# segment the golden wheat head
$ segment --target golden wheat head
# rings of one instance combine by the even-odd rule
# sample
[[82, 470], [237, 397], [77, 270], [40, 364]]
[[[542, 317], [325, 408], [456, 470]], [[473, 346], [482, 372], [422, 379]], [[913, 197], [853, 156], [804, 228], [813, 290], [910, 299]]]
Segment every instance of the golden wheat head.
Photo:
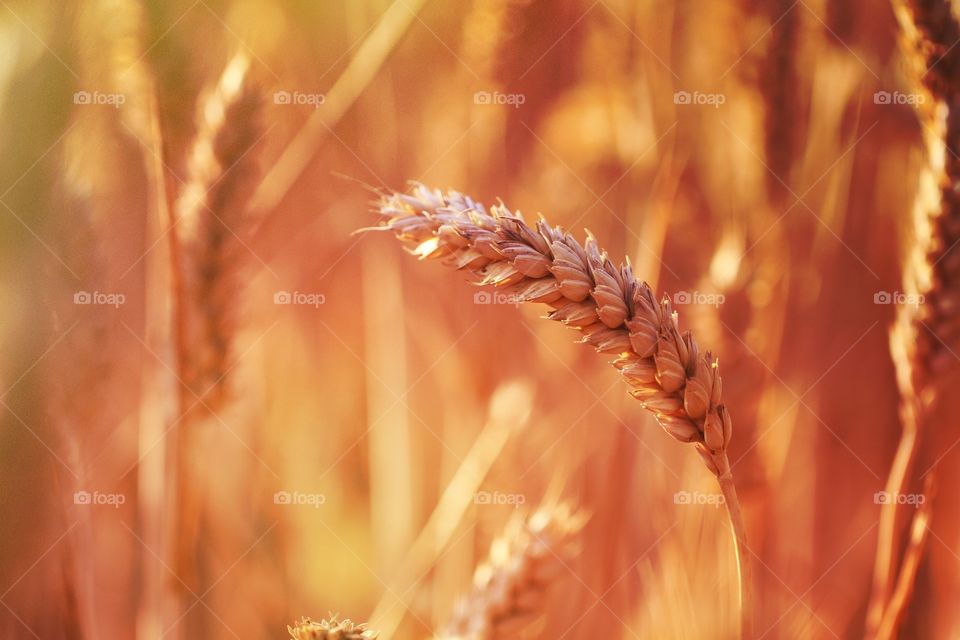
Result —
[[392, 193], [384, 196], [378, 211], [387, 218], [382, 228], [390, 230], [421, 259], [441, 259], [451, 266], [474, 273], [482, 285], [491, 285], [511, 293], [521, 301], [543, 303], [552, 308], [547, 317], [583, 333], [582, 342], [594, 346], [598, 352], [614, 355], [613, 365], [619, 370], [634, 395], [670, 435], [683, 442], [694, 443], [708, 468], [718, 476], [729, 472], [725, 454], [732, 432], [731, 416], [721, 401], [721, 380], [717, 361], [710, 352], [702, 352], [689, 331], [682, 333], [668, 297], [658, 300], [648, 285], [635, 279], [630, 264], [615, 265], [590, 234], [583, 245], [562, 229], [548, 225], [542, 218], [534, 227], [527, 224], [519, 212], [512, 212], [501, 204], [488, 208], [459, 192], [440, 193], [417, 184], [411, 194]]

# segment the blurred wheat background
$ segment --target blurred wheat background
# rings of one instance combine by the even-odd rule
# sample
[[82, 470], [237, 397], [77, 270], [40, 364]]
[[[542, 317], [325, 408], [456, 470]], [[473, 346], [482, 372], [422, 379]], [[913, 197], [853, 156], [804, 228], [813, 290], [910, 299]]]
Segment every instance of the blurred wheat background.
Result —
[[[376, 222], [371, 201], [414, 180], [549, 218], [582, 239], [587, 227], [616, 262], [629, 258], [636, 276], [671, 298], [684, 326], [719, 357], [735, 431], [729, 453], [750, 539], [757, 638], [960, 638], [960, 499], [957, 488], [956, 336], [944, 337], [936, 374], [946, 399], [928, 411], [930, 394], [908, 389], [911, 336], [891, 350], [894, 319], [918, 327], [907, 259], [925, 228], [913, 221], [918, 203], [937, 209], [941, 198], [931, 158], [951, 164], [957, 138], [938, 101], [952, 107], [960, 84], [949, 41], [923, 59], [943, 72], [911, 74], [909, 32], [889, 4], [839, 0], [383, 0], [259, 2], [252, 0], [89, 0], [70, 2], [1, 0], [0, 5], [0, 304], [0, 456], [0, 636], [11, 638], [281, 638], [300, 616], [352, 618], [389, 639], [430, 638], [487, 611], [470, 595], [475, 570], [490, 572], [510, 549], [533, 555], [534, 587], [522, 625], [478, 638], [737, 638], [737, 566], [726, 513], [710, 473], [629, 396], [615, 371], [535, 306], [510, 304], [465, 283], [467, 275], [411, 259], [385, 234], [352, 234]], [[883, 525], [880, 512], [905, 419], [935, 427], [936, 438], [920, 438], [903, 486], [912, 488]], [[510, 532], [552, 531], [558, 550], [494, 542]], [[906, 591], [887, 637], [876, 629], [899, 575]], [[522, 521], [542, 505], [563, 511], [564, 527]], [[949, 0], [916, 4], [953, 26]], [[877, 582], [875, 565], [891, 556], [891, 578]], [[949, 294], [938, 312], [957, 312]]]

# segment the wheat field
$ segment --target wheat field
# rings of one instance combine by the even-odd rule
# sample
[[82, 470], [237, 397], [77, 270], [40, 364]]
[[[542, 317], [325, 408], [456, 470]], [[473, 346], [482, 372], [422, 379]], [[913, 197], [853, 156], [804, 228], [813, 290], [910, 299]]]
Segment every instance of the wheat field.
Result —
[[960, 368], [960, 5], [952, 0], [371, 0], [263, 2], [255, 0], [1, 0], [0, 5], [0, 303], [0, 505], [0, 637], [50, 639], [579, 640], [960, 639], [960, 430], [955, 423]]

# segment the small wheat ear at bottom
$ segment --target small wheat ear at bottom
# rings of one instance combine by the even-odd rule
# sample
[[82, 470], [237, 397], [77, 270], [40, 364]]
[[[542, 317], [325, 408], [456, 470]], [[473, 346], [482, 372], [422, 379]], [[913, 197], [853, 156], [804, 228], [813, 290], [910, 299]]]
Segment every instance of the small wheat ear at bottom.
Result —
[[679, 330], [678, 316], [667, 297], [659, 301], [647, 283], [636, 280], [629, 264], [615, 265], [590, 234], [583, 245], [560, 227], [551, 227], [542, 217], [534, 227], [527, 224], [522, 215], [501, 204], [488, 208], [467, 196], [455, 191], [441, 192], [416, 183], [410, 193], [385, 193], [376, 208], [385, 221], [373, 229], [390, 231], [420, 260], [441, 260], [450, 266], [475, 274], [480, 285], [491, 285], [525, 302], [545, 303], [552, 309], [546, 317], [582, 332], [582, 342], [594, 346], [598, 352], [615, 356], [613, 363], [643, 407], [654, 413], [661, 426], [675, 439], [694, 445], [708, 469], [716, 476], [725, 498], [736, 544], [741, 590], [741, 638], [752, 637], [751, 583], [744, 524], [727, 454], [732, 431], [731, 416], [721, 401], [721, 380], [717, 361], [710, 352], [701, 352], [691, 333]]
[[364, 624], [356, 625], [348, 619], [339, 622], [336, 616], [331, 616], [330, 620], [314, 621], [306, 617], [292, 627], [288, 626], [288, 631], [294, 640], [375, 640], [379, 637], [375, 632], [366, 629]]
[[517, 513], [510, 519], [502, 534], [492, 543], [488, 559], [476, 569], [472, 590], [459, 600], [445, 629], [433, 640], [492, 640], [518, 637], [521, 632], [543, 615], [550, 587], [568, 572], [566, 564], [578, 552], [580, 532], [587, 518], [583, 512], [574, 512], [569, 503], [546, 504], [529, 515]]

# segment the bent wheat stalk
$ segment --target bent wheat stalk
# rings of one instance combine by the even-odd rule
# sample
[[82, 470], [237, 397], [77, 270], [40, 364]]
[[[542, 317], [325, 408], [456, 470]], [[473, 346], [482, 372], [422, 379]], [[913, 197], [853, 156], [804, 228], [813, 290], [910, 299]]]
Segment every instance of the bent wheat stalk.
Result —
[[383, 196], [378, 212], [387, 219], [378, 229], [391, 231], [421, 259], [442, 259], [450, 265], [477, 274], [480, 284], [496, 286], [517, 296], [521, 301], [545, 303], [553, 309], [546, 317], [582, 331], [582, 342], [594, 346], [598, 352], [617, 356], [613, 362], [634, 395], [672, 437], [694, 445], [708, 469], [716, 476], [725, 497], [734, 537], [740, 579], [741, 636], [752, 637], [751, 577], [744, 523], [727, 454], [732, 431], [731, 416], [721, 401], [721, 380], [717, 361], [710, 352], [701, 352], [690, 331], [681, 334], [677, 317], [667, 297], [658, 302], [648, 284], [635, 280], [630, 264], [616, 266], [589, 233], [583, 245], [559, 227], [550, 227], [543, 218], [532, 228], [518, 212], [512, 212], [502, 204], [487, 208], [459, 192], [441, 193], [416, 184], [411, 194], [393, 193]]
[[565, 564], [576, 553], [578, 537], [586, 518], [583, 513], [574, 513], [568, 504], [560, 504], [543, 506], [527, 518], [515, 513], [502, 534], [492, 544], [487, 561], [476, 569], [473, 590], [459, 602], [445, 630], [435, 640], [493, 640], [518, 637], [519, 633], [543, 613], [547, 589], [566, 573]]

